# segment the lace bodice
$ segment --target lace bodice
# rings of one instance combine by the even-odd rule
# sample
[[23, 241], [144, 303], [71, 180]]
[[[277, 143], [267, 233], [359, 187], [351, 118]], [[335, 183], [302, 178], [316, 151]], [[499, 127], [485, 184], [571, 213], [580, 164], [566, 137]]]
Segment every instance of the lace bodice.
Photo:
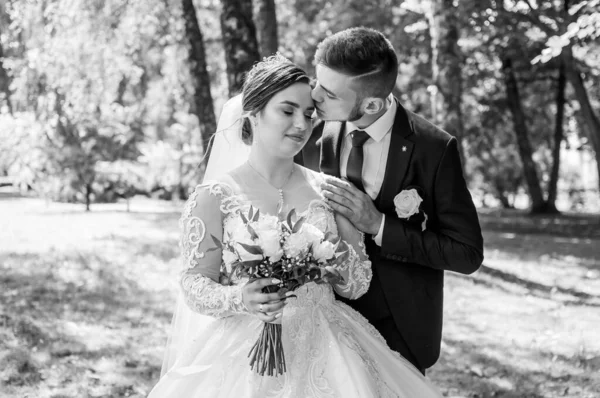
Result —
[[[210, 181], [196, 187], [186, 204], [180, 221], [182, 232], [182, 253], [186, 268], [181, 277], [181, 285], [188, 304], [194, 311], [207, 315], [222, 317], [246, 312], [242, 301], [241, 286], [247, 281], [237, 279], [232, 273], [231, 262], [222, 250], [212, 250], [215, 244], [211, 235], [227, 245], [240, 229], [245, 229], [240, 216], [241, 212], [247, 215], [251, 206], [260, 207], [260, 196], [254, 196], [259, 200], [250, 200], [244, 191], [240, 191], [234, 181]], [[348, 258], [339, 269], [346, 284], [333, 286], [338, 293], [351, 299], [359, 297], [367, 291], [371, 277], [371, 269], [365, 253], [362, 234], [353, 228], [346, 227], [341, 235], [351, 248]], [[303, 194], [303, 201], [297, 202], [298, 215], [306, 218], [305, 222], [314, 226], [324, 233], [330, 232], [336, 235], [340, 234], [334, 214], [320, 194], [319, 186], [321, 177], [316, 173], [304, 171], [306, 184], [297, 190]], [[332, 288], [327, 285], [324, 292], [333, 300]], [[264, 212], [259, 215], [258, 223], [268, 214]], [[322, 289], [313, 283], [311, 289]]]

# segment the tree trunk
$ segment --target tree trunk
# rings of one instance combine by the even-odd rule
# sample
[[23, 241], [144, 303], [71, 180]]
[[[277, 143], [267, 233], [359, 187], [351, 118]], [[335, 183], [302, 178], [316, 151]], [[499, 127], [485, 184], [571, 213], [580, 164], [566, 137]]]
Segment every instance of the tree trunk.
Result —
[[91, 184], [86, 183], [85, 186], [85, 196], [86, 212], [89, 212], [90, 210], [91, 199], [92, 189]]
[[566, 80], [566, 76], [564, 63], [561, 59], [558, 70], [558, 81], [556, 101], [556, 113], [554, 137], [554, 146], [552, 152], [552, 159], [553, 161], [550, 175], [550, 179], [548, 189], [548, 196], [546, 202], [546, 212], [551, 213], [558, 213], [555, 202], [557, 197], [557, 186], [559, 177], [560, 159], [560, 150], [563, 137], [564, 113], [566, 98], [565, 99]]
[[116, 103], [122, 106], [124, 106], [124, 98], [127, 88], [129, 81], [129, 79], [125, 76], [123, 76], [120, 81], [117, 90], [117, 97], [115, 100]]
[[204, 152], [204, 160], [207, 161], [210, 153], [210, 148], [208, 144], [217, 127], [210, 87], [210, 79], [207, 68], [206, 57], [202, 33], [199, 25], [193, 0], [182, 0], [183, 12], [186, 36], [190, 45], [189, 50], [189, 64], [192, 81], [194, 88], [194, 100], [195, 110], [199, 123]]
[[3, 61], [4, 56], [3, 49], [1, 41], [0, 42], [0, 106], [4, 100], [5, 101], [9, 111], [12, 115], [12, 109], [10, 91], [10, 79], [8, 74], [4, 66]]
[[254, 20], [256, 24], [258, 42], [261, 57], [267, 57], [276, 53], [278, 49], [278, 32], [275, 1], [273, 0], [255, 0], [254, 16]]
[[256, 29], [252, 17], [252, 0], [222, 0], [222, 11], [220, 19], [225, 53], [229, 91], [231, 97], [241, 92], [245, 75], [260, 58], [256, 36]]
[[523, 166], [524, 175], [528, 188], [529, 195], [532, 202], [531, 211], [533, 214], [544, 210], [544, 202], [540, 182], [536, 170], [535, 164], [532, 157], [533, 153], [529, 139], [528, 134], [525, 115], [523, 111], [520, 96], [511, 58], [505, 55], [502, 60], [502, 64], [507, 94], [508, 105], [512, 114], [516, 138], [520, 156]]
[[457, 7], [453, 5], [453, 0], [431, 0], [428, 14], [431, 38], [433, 82], [437, 89], [432, 94], [432, 111], [435, 123], [440, 125], [444, 130], [457, 137], [462, 158], [464, 164], [466, 160], [461, 143], [464, 130], [463, 116], [461, 109], [462, 88], [461, 69], [461, 53], [458, 44], [459, 35]]
[[600, 117], [594, 112], [582, 77], [580, 73], [575, 67], [572, 53], [570, 48], [565, 47], [563, 50], [563, 60], [566, 70], [567, 77], [569, 81], [574, 89], [577, 99], [580, 105], [581, 111], [587, 127], [586, 130], [595, 153], [598, 173], [598, 182], [600, 190]]

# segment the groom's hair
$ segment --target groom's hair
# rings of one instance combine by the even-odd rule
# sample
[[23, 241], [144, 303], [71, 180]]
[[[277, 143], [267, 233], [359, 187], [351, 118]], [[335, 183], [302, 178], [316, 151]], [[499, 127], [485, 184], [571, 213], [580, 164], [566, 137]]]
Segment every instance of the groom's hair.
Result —
[[[296, 83], [310, 83], [310, 79], [305, 71], [288, 59], [277, 53], [277, 54], [266, 58], [255, 64], [251, 70], [246, 75], [242, 91], [242, 108], [245, 113], [255, 114], [263, 110], [269, 101], [279, 92]], [[242, 139], [247, 144], [252, 143], [252, 130], [249, 118], [244, 118], [242, 129]]]
[[353, 88], [360, 98], [372, 97], [385, 98], [390, 95], [395, 86], [398, 70], [398, 58], [390, 41], [379, 31], [363, 27], [357, 27], [341, 31], [325, 39], [318, 45], [315, 56], [315, 62], [347, 76], [353, 77]]

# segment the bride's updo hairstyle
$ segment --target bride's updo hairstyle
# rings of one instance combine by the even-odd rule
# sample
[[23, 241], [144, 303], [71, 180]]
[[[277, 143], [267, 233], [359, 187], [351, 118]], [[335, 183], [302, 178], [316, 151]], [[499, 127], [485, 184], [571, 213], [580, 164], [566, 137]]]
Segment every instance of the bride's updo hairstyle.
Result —
[[254, 115], [263, 110], [272, 97], [281, 91], [296, 83], [304, 83], [309, 84], [310, 80], [305, 71], [280, 54], [272, 55], [257, 63], [253, 67], [247, 74], [243, 85], [242, 96], [242, 107], [244, 115], [242, 130], [242, 139], [247, 145], [251, 144], [253, 132], [250, 119], [246, 116]]

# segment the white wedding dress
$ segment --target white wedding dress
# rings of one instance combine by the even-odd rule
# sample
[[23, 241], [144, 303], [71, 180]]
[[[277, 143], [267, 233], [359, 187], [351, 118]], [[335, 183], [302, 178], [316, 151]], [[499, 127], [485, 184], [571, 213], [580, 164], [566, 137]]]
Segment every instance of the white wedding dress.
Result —
[[[264, 214], [274, 207], [279, 197], [277, 190], [242, 166], [216, 181], [206, 182], [196, 188], [186, 204], [181, 220], [183, 230], [182, 247], [187, 270], [182, 273], [181, 286], [188, 306], [196, 312], [212, 317], [212, 322], [200, 329], [167, 365], [166, 371], [149, 395], [154, 398], [214, 397], [231, 398], [298, 397], [335, 397], [354, 398], [395, 397], [418, 398], [442, 397], [436, 388], [410, 363], [388, 347], [380, 334], [360, 314], [336, 299], [332, 285], [310, 283], [296, 290], [297, 298], [289, 298], [282, 317], [282, 339], [288, 372], [276, 377], [260, 376], [250, 369], [248, 354], [265, 324], [247, 312], [242, 302], [241, 281], [231, 280], [229, 286], [217, 282], [227, 280], [229, 269], [220, 256], [220, 251], [206, 251], [214, 245], [210, 236], [224, 237], [240, 226], [238, 213], [252, 206]], [[297, 166], [286, 192], [284, 215], [292, 207], [323, 232], [329, 231], [348, 236], [347, 242], [360, 253], [353, 251], [342, 269], [346, 284], [334, 288], [345, 297], [356, 298], [366, 292], [372, 275], [360, 232], [341, 234], [332, 212], [320, 194], [321, 175]]]

